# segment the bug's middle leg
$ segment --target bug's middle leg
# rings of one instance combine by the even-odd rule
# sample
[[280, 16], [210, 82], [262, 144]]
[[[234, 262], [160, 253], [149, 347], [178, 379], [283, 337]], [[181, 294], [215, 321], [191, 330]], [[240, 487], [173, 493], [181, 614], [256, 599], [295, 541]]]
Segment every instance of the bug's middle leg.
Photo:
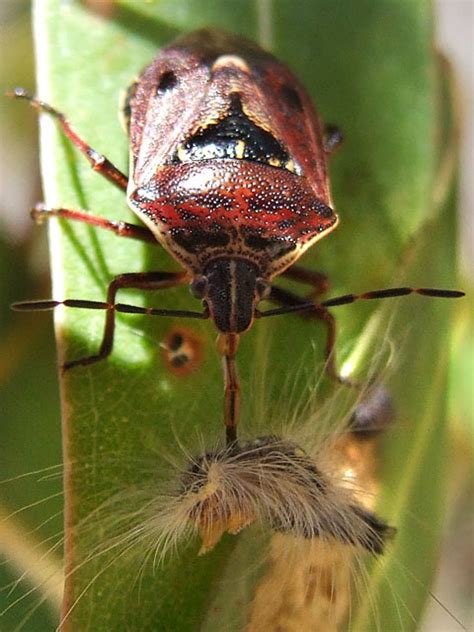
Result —
[[83, 210], [76, 210], [59, 207], [55, 208], [48, 207], [42, 203], [38, 203], [31, 211], [31, 217], [39, 224], [54, 217], [58, 217], [90, 225], [108, 230], [121, 237], [126, 237], [149, 243], [158, 244], [156, 238], [150, 230], [146, 227], [121, 221], [109, 220], [105, 218], [91, 214]]
[[64, 363], [62, 369], [67, 370], [77, 366], [86, 366], [97, 362], [106, 358], [112, 351], [114, 338], [116, 309], [114, 308], [116, 300], [117, 292], [121, 289], [138, 289], [150, 291], [172, 288], [189, 280], [186, 272], [173, 273], [167, 272], [148, 272], [144, 273], [128, 273], [122, 274], [114, 278], [108, 287], [106, 317], [102, 341], [98, 354], [83, 357]]

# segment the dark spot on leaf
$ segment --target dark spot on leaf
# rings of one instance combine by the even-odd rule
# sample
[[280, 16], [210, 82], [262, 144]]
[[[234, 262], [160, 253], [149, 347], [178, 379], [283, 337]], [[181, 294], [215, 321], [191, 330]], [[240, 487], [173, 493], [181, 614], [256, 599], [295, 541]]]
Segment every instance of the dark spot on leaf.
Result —
[[172, 364], [174, 368], [183, 368], [190, 360], [190, 359], [185, 353], [174, 356], [171, 360], [171, 364]]
[[182, 334], [178, 333], [176, 333], [171, 336], [169, 340], [168, 347], [170, 351], [176, 351], [182, 346], [183, 342], [183, 338]]

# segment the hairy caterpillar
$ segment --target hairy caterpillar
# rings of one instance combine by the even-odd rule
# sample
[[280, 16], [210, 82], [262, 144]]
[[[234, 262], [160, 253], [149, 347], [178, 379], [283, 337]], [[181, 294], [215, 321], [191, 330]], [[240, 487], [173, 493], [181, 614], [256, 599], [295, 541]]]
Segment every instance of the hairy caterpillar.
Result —
[[[298, 405], [290, 404], [291, 397], [281, 396], [286, 403], [269, 423], [270, 413], [257, 423], [252, 436], [232, 451], [210, 438], [200, 437], [199, 447], [180, 444], [166, 472], [157, 477], [153, 471], [160, 459], [159, 454], [143, 458], [144, 483], [113, 491], [75, 530], [83, 542], [90, 542], [90, 547], [79, 566], [65, 571], [69, 578], [86, 566], [97, 566], [96, 577], [133, 557], [137, 584], [148, 561], [157, 577], [185, 551], [190, 548], [192, 565], [201, 564], [196, 554], [229, 546], [229, 535], [219, 542], [224, 531], [231, 533], [242, 531], [242, 538], [236, 546], [245, 548], [258, 541], [259, 554], [253, 558], [249, 568], [239, 570], [238, 582], [248, 584], [257, 596], [247, 602], [246, 623], [249, 630], [266, 629], [268, 616], [261, 604], [268, 606], [267, 590], [276, 595], [275, 574], [267, 568], [285, 566], [285, 581], [277, 583], [282, 595], [276, 600], [281, 606], [289, 591], [291, 569], [304, 593], [313, 590], [313, 599], [306, 599], [310, 607], [295, 609], [294, 625], [298, 626], [307, 615], [341, 623], [347, 619], [352, 585], [361, 581], [356, 575], [366, 576], [361, 559], [370, 557], [370, 552], [381, 555], [383, 546], [394, 532], [371, 511], [376, 486], [373, 480], [375, 438], [351, 430], [348, 419], [354, 419], [354, 405], [347, 393], [342, 391], [322, 405], [315, 395]], [[78, 602], [95, 588], [92, 584], [62, 611], [65, 622], [71, 617]], [[359, 426], [367, 405], [360, 401], [357, 410]], [[340, 419], [333, 418], [336, 410], [342, 411], [345, 407]], [[202, 543], [196, 544], [195, 533], [201, 534]], [[321, 629], [329, 629], [326, 623], [314, 623]], [[276, 617], [273, 605], [270, 616]], [[57, 550], [60, 541], [51, 546]]]
[[[68, 534], [81, 545], [80, 560], [64, 571], [68, 582], [87, 572], [82, 588], [62, 609], [64, 624], [73, 620], [81, 603], [96, 603], [95, 586], [124, 575], [120, 590], [127, 611], [140, 606], [140, 586], [149, 581], [156, 585], [157, 601], [176, 561], [184, 560], [191, 575], [202, 567], [213, 569], [225, 559], [220, 581], [211, 591], [212, 600], [201, 630], [273, 630], [278, 623], [292, 629], [338, 630], [384, 629], [385, 613], [380, 611], [368, 564], [374, 565], [375, 575], [386, 576], [382, 543], [393, 563], [391, 536], [394, 532], [373, 512], [378, 486], [376, 478], [378, 437], [391, 414], [385, 390], [369, 385], [360, 396], [341, 388], [326, 400], [321, 399], [318, 386], [320, 371], [314, 369], [310, 352], [296, 375], [291, 375], [276, 402], [265, 401], [265, 383], [254, 396], [255, 414], [238, 449], [231, 451], [202, 429], [187, 437], [175, 434], [175, 448], [147, 445], [140, 462], [130, 464], [141, 473], [138, 483], [125, 485], [118, 480], [107, 480], [107, 492], [96, 503], [96, 507]], [[400, 630], [410, 629], [411, 605], [396, 589], [393, 595], [393, 607], [400, 612]], [[368, 384], [379, 372], [389, 346], [386, 342], [372, 359]], [[409, 586], [417, 582], [403, 562], [396, 562], [397, 572]], [[47, 540], [43, 549], [59, 552], [63, 538]], [[117, 457], [111, 452], [101, 457], [104, 474]], [[52, 588], [40, 587], [41, 599], [51, 600]], [[371, 623], [358, 620], [360, 603]], [[75, 463], [75, 470], [87, 473], [88, 463]], [[415, 531], [421, 528], [415, 516], [409, 522]], [[175, 611], [177, 629], [187, 629]], [[40, 563], [49, 559], [48, 553], [39, 553]], [[17, 591], [12, 591], [11, 602], [19, 598]], [[398, 528], [399, 524], [391, 518], [387, 523]], [[185, 595], [189, 586], [179, 584]], [[307, 384], [301, 396], [301, 381]], [[371, 555], [379, 544], [379, 554]], [[36, 578], [32, 583], [46, 583]]]

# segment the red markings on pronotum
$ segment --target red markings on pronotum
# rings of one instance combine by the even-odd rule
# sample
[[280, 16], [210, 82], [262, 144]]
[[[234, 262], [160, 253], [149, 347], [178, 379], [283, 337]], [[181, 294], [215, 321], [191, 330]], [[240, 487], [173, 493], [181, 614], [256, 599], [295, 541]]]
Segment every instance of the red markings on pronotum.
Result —
[[[182, 273], [148, 272], [121, 275], [110, 282], [106, 302], [75, 300], [17, 303], [16, 309], [51, 309], [60, 304], [72, 307], [106, 310], [106, 325], [99, 353], [67, 362], [64, 368], [95, 363], [112, 352], [116, 312], [211, 319], [219, 333], [219, 350], [224, 360], [225, 390], [225, 424], [229, 443], [236, 440], [240, 391], [235, 359], [240, 336], [251, 327], [256, 317], [306, 311], [327, 325], [326, 372], [341, 382], [347, 381], [337, 373], [334, 350], [336, 338], [335, 321], [328, 308], [362, 299], [384, 298], [412, 293], [448, 298], [463, 296], [462, 292], [446, 290], [398, 288], [317, 301], [327, 287], [326, 276], [294, 265], [305, 251], [336, 228], [339, 219], [332, 205], [327, 168], [328, 158], [341, 142], [341, 134], [335, 127], [322, 124], [305, 89], [285, 65], [249, 40], [212, 30], [202, 30], [184, 36], [163, 49], [128, 90], [123, 112], [130, 139], [131, 158], [129, 178], [79, 137], [62, 113], [18, 88], [12, 96], [26, 99], [36, 108], [55, 117], [68, 138], [84, 154], [96, 171], [127, 193], [128, 204], [145, 226], [114, 222], [80, 211], [39, 206], [32, 212], [36, 219], [61, 217], [110, 230], [118, 235], [162, 245], [183, 267]], [[202, 302], [203, 312], [134, 307], [116, 303], [116, 293], [123, 288], [161, 290], [188, 282], [193, 295]], [[281, 275], [313, 286], [314, 303], [273, 285], [275, 278]], [[257, 308], [264, 298], [281, 306], [263, 313]]]

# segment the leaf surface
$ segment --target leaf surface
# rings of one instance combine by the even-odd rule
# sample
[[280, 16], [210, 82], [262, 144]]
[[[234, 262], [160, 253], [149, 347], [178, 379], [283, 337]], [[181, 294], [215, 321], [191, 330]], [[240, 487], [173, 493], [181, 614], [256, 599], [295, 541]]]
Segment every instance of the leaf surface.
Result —
[[[454, 252], [453, 206], [433, 204], [433, 188], [438, 172], [436, 139], [441, 123], [433, 54], [431, 14], [428, 3], [313, 1], [261, 3], [184, 0], [141, 3], [124, 0], [110, 5], [110, 14], [98, 15], [85, 3], [38, 0], [34, 6], [39, 95], [69, 116], [78, 133], [127, 173], [127, 142], [116, 115], [118, 95], [156, 53], [160, 46], [182, 31], [213, 25], [260, 38], [303, 79], [325, 120], [342, 125], [347, 141], [332, 163], [334, 200], [342, 221], [337, 231], [305, 255], [304, 264], [330, 273], [333, 294], [371, 289], [406, 282], [416, 285], [452, 285]], [[67, 460], [67, 552], [66, 613], [70, 629], [195, 630], [219, 615], [208, 611], [211, 602], [226, 610], [223, 621], [233, 607], [238, 612], [241, 603], [229, 595], [228, 567], [241, 544], [229, 535], [208, 555], [197, 558], [197, 541], [164, 565], [143, 564], [112, 540], [110, 555], [100, 554], [108, 537], [99, 520], [92, 529], [77, 528], [114, 493], [129, 489], [127, 498], [133, 512], [133, 488], [151, 487], [167, 467], [165, 454], [178, 455], [177, 441], [192, 449], [221, 435], [222, 380], [211, 323], [184, 324], [200, 336], [206, 350], [198, 372], [180, 380], [166, 371], [159, 345], [171, 328], [184, 322], [121, 316], [118, 321], [114, 352], [107, 362], [67, 372], [62, 381], [63, 429]], [[449, 333], [449, 306], [415, 297], [398, 303], [390, 332], [402, 371], [391, 384], [403, 428], [393, 433], [386, 456], [388, 489], [381, 511], [400, 530], [392, 551], [374, 571], [373, 600], [378, 602], [382, 575], [401, 597], [402, 609], [382, 603], [376, 612], [379, 629], [397, 629], [402, 616], [404, 631], [416, 627], [436, 561], [444, 491], [426, 471], [442, 479], [445, 450], [444, 399]], [[324, 340], [323, 327], [292, 316], [259, 323], [244, 337], [238, 361], [243, 384], [243, 432], [251, 436], [266, 424], [263, 400], [274, 401], [291, 380], [303, 398], [308, 375], [320, 370]], [[63, 223], [50, 227], [54, 297], [103, 300], [109, 280], [123, 272], [179, 269], [161, 248], [135, 243], [89, 227]], [[50, 205], [86, 209], [102, 217], [134, 221], [121, 192], [89, 170], [86, 163], [46, 117], [42, 122], [42, 166], [46, 202]], [[61, 359], [95, 353], [100, 343], [104, 314], [73, 309], [55, 314]], [[363, 304], [338, 310], [338, 351], [353, 347], [372, 313], [387, 323], [393, 307]], [[119, 301], [196, 310], [196, 302], [183, 287], [151, 296], [125, 291]], [[410, 515], [420, 515], [429, 528], [423, 531], [423, 556], [416, 560]], [[370, 607], [353, 615], [354, 629], [370, 630]], [[372, 347], [382, 340], [384, 325], [371, 340]], [[405, 596], [401, 576], [411, 588]]]

